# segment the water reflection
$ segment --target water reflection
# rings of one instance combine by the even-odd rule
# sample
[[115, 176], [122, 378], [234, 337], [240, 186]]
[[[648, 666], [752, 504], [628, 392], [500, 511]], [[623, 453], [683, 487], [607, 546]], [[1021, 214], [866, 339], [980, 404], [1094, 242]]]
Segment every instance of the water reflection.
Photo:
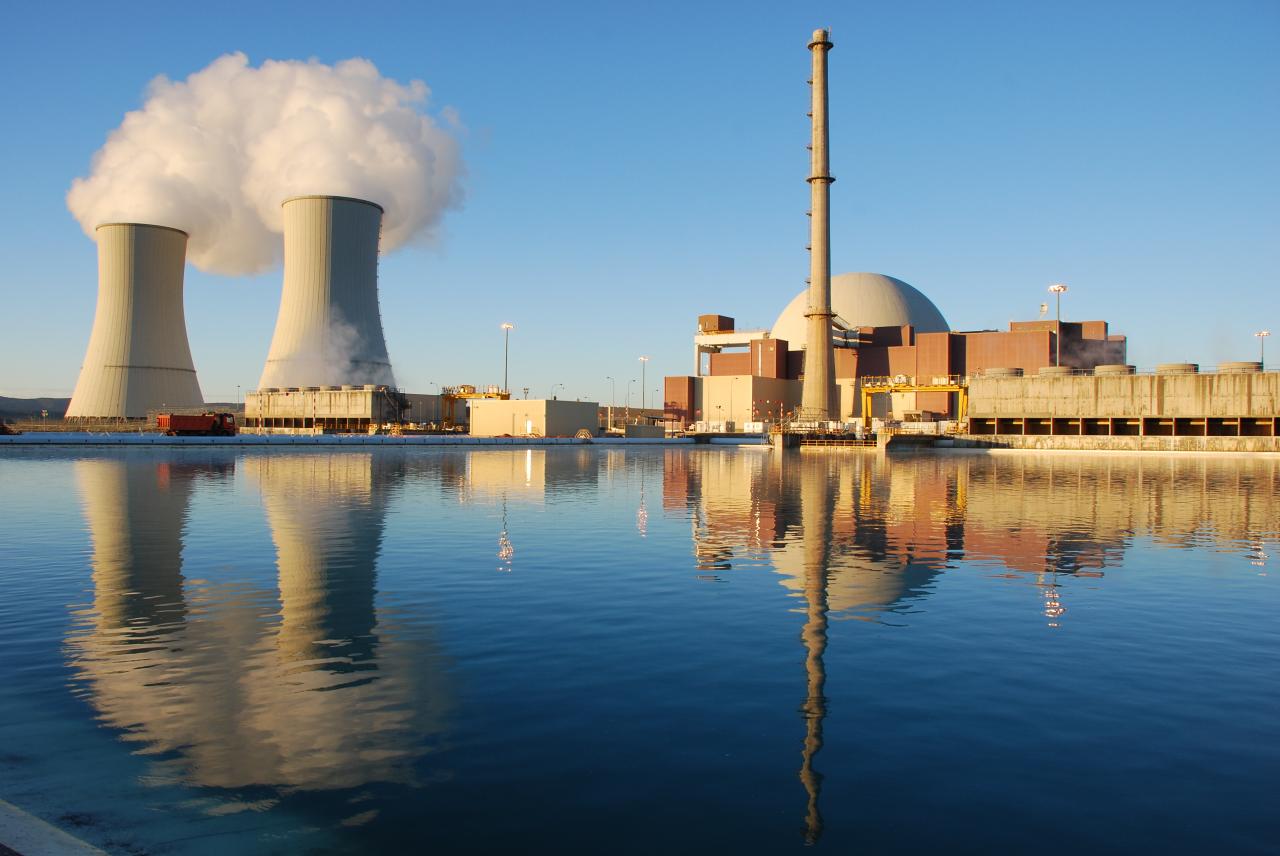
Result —
[[151, 780], [227, 788], [263, 785], [313, 789], [349, 788], [376, 781], [413, 782], [416, 777], [414, 762], [428, 751], [431, 735], [443, 732], [452, 697], [437, 651], [422, 631], [385, 622], [375, 607], [376, 573], [388, 494], [402, 475], [398, 468], [369, 455], [284, 455], [242, 458], [240, 466], [260, 492], [277, 553], [278, 591], [266, 591], [244, 583], [217, 583], [183, 578], [183, 540], [194, 481], [222, 474], [153, 460], [88, 459], [76, 462], [76, 475], [93, 542], [94, 602], [68, 640], [69, 657], [84, 694], [103, 721], [154, 758]]
[[[1040, 595], [1027, 603], [1050, 628], [1059, 628], [1067, 611], [1059, 576], [1102, 578], [1137, 540], [1149, 538], [1164, 546], [1187, 549], [1212, 544], [1247, 555], [1253, 565], [1265, 568], [1264, 538], [1274, 538], [1280, 525], [1280, 467], [1269, 461], [1120, 457], [976, 457], [894, 459], [860, 454], [809, 452], [780, 454], [744, 452], [734, 455], [670, 452], [664, 457], [663, 508], [669, 514], [689, 516], [696, 567], [704, 577], [723, 578], [738, 564], [750, 567], [766, 561], [781, 577], [780, 583], [803, 601], [804, 622], [799, 635], [805, 653], [806, 695], [800, 709], [806, 726], [798, 777], [807, 794], [805, 841], [815, 843], [824, 829], [819, 803], [823, 776], [815, 769], [827, 713], [825, 656], [830, 617], [893, 622], [910, 615], [913, 603], [933, 593], [940, 575], [964, 560], [996, 568], [995, 577], [1030, 583]], [[1224, 502], [1223, 497], [1248, 497], [1246, 502]]]
[[[664, 460], [663, 507], [668, 514], [689, 515], [694, 557], [699, 570], [726, 573], [739, 564], [770, 563], [797, 597], [805, 594], [812, 537], [826, 541], [829, 609], [841, 617], [888, 620], [933, 590], [939, 573], [963, 560], [987, 565], [1011, 578], [1053, 588], [1056, 575], [1100, 578], [1141, 538], [1165, 547], [1249, 550], [1265, 568], [1264, 540], [1274, 538], [1280, 522], [1280, 468], [1275, 461], [1125, 457], [971, 456], [895, 459], [869, 455], [807, 452], [783, 455], [668, 453]], [[796, 501], [817, 481], [830, 497], [829, 525], [819, 534], [821, 512], [808, 521], [805, 503]], [[1040, 612], [1053, 597], [1045, 594], [1034, 601]]]
[[[856, 778], [835, 737], [849, 731], [850, 706], [831, 708], [844, 673], [835, 654], [854, 631], [899, 645], [941, 595], [976, 586], [944, 587], [956, 572], [1003, 590], [1032, 631], [1069, 625], [1083, 613], [1080, 585], [1104, 587], [1135, 544], [1233, 553], [1246, 573], [1266, 573], [1280, 521], [1280, 463], [1176, 459], [1032, 457], [881, 458], [862, 454], [772, 453], [765, 450], [515, 450], [420, 454], [373, 452], [244, 454], [217, 459], [129, 455], [78, 460], [74, 470], [92, 542], [93, 603], [79, 614], [66, 648], [78, 689], [102, 721], [150, 759], [147, 783], [275, 790], [236, 796], [235, 805], [258, 809], [297, 792], [359, 787], [369, 783], [417, 784], [434, 775], [427, 759], [457, 721], [452, 673], [419, 609], [391, 612], [378, 590], [389, 569], [382, 556], [464, 556], [428, 581], [397, 577], [398, 590], [416, 585], [470, 617], [452, 649], [480, 686], [468, 713], [472, 735], [455, 734], [460, 760], [472, 763], [502, 736], [530, 744], [527, 781], [553, 781], [580, 749], [577, 743], [537, 745], [576, 716], [607, 723], [613, 698], [591, 698], [597, 677], [632, 656], [631, 668], [664, 673], [620, 626], [660, 611], [670, 575], [655, 583], [650, 558], [691, 546], [697, 577], [732, 581], [737, 574], [754, 574], [791, 641], [759, 659], [784, 665], [786, 714], [798, 702], [786, 775], [807, 844], [840, 835], [834, 785]], [[210, 573], [200, 562], [198, 516], [235, 492], [262, 505], [262, 541], [243, 556], [274, 555], [274, 575]], [[587, 640], [544, 620], [584, 597], [574, 561], [597, 560], [602, 542], [619, 560], [589, 582], [606, 607]], [[518, 543], [522, 560], [553, 571], [496, 578], [492, 569], [512, 571]], [[644, 683], [627, 707], [652, 704], [652, 682]], [[721, 597], [716, 609], [754, 608], [744, 597]], [[423, 522], [415, 529], [388, 529], [401, 512]], [[551, 664], [567, 662], [574, 677], [557, 684]], [[947, 616], [964, 633], [971, 614]], [[522, 722], [514, 698], [536, 713]], [[548, 557], [563, 561], [563, 588]]]

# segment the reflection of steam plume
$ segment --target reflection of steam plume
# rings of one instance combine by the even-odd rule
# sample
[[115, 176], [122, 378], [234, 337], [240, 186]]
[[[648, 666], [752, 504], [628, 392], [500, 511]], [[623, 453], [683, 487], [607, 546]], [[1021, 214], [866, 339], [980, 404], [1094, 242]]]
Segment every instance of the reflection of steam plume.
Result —
[[[151, 460], [121, 474], [119, 461], [88, 461], [78, 464], [87, 517], [95, 538], [95, 611], [67, 641], [72, 666], [101, 720], [157, 757], [155, 773], [162, 778], [224, 788], [264, 785], [313, 789], [347, 788], [377, 781], [413, 782], [416, 759], [426, 752], [424, 736], [441, 731], [450, 695], [437, 678], [442, 672], [431, 644], [379, 619], [375, 609], [375, 569], [388, 489], [397, 476], [366, 455], [249, 457], [244, 465], [259, 484], [277, 546], [280, 592], [264, 591], [232, 584], [187, 583], [184, 598], [179, 570], [182, 520], [192, 481], [179, 482], [172, 470]], [[123, 541], [111, 533], [124, 522], [130, 527]], [[167, 609], [177, 592], [178, 611]]]
[[375, 200], [386, 209], [383, 251], [389, 251], [431, 231], [447, 208], [459, 203], [461, 164], [456, 140], [419, 110], [430, 92], [420, 80], [404, 85], [381, 76], [369, 60], [352, 59], [330, 66], [314, 61], [268, 61], [253, 69], [243, 53], [227, 54], [179, 83], [158, 76], [150, 85], [146, 105], [128, 115], [95, 156], [91, 176], [74, 181], [66, 202], [88, 235], [100, 222], [149, 222], [181, 229], [190, 235], [189, 256], [196, 268], [224, 274], [254, 273], [267, 269], [279, 258], [280, 201], [299, 194], [324, 192]]

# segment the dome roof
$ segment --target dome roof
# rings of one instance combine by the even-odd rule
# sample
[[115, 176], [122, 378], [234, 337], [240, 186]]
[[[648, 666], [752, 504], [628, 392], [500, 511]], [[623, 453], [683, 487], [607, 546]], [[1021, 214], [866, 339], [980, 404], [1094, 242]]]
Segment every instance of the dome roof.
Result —
[[[940, 332], [949, 330], [949, 325], [935, 305], [919, 290], [896, 278], [880, 274], [863, 272], [838, 274], [831, 278], [831, 311], [853, 327], [914, 325], [916, 332]], [[780, 314], [771, 331], [772, 338], [787, 340], [792, 349], [804, 348], [806, 341], [807, 289], [799, 293]]]

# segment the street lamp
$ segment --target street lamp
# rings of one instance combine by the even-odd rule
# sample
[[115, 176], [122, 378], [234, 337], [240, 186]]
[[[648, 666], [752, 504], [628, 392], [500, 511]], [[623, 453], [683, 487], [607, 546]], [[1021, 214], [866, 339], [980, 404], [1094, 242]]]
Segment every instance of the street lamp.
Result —
[[629, 379], [628, 382], [626, 398], [626, 414], [625, 418], [629, 421], [630, 413], [629, 411], [630, 405], [631, 385], [635, 383], [636, 379]]
[[501, 327], [504, 333], [504, 376], [503, 391], [509, 394], [508, 377], [509, 355], [509, 332], [514, 329], [514, 325], [508, 322], [502, 322]]
[[611, 376], [606, 376], [606, 379], [611, 382], [611, 394], [607, 421], [609, 430], [612, 430], [613, 426], [612, 421], [612, 409], [616, 401], [616, 380]]
[[1065, 284], [1057, 283], [1049, 286], [1048, 291], [1055, 294], [1056, 300], [1056, 319], [1057, 323], [1056, 340], [1055, 366], [1060, 366], [1061, 344], [1062, 333], [1061, 332], [1061, 295], [1069, 290]]
[[562, 383], [557, 383], [552, 385], [550, 393], [548, 398], [554, 398], [556, 387], [563, 389], [565, 385]]
[[1253, 334], [1259, 339], [1260, 347], [1260, 357], [1259, 361], [1261, 369], [1265, 369], [1265, 340], [1270, 334], [1270, 330], [1262, 330]]
[[645, 403], [646, 399], [645, 394], [645, 376], [647, 364], [650, 358], [647, 356], [640, 356], [639, 360], [642, 364], [641, 392], [642, 396], [641, 407], [642, 412], [645, 408]]

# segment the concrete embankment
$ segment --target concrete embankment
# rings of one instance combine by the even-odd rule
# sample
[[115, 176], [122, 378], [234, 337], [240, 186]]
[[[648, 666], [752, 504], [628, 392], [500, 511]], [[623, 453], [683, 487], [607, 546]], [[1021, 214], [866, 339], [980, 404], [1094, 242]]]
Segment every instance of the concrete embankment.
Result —
[[1158, 452], [1163, 453], [1208, 452], [1248, 455], [1261, 454], [1280, 454], [1280, 437], [1179, 437], [1157, 436], [1058, 436], [1012, 435], [982, 436], [968, 435], [941, 441], [938, 445], [944, 447], [976, 449], [1000, 449], [1042, 451], [1054, 451]]
[[13, 853], [22, 856], [105, 856], [105, 852], [96, 848], [7, 802], [0, 800], [0, 853]]
[[[228, 437], [174, 437], [151, 433], [34, 432], [26, 434], [0, 436], [0, 447], [42, 445], [183, 446], [355, 447], [386, 446], [497, 448], [596, 445], [619, 446], [642, 445], [692, 445], [695, 441], [692, 437], [651, 438], [598, 437], [589, 439], [569, 438], [475, 437], [464, 435], [267, 435], [244, 434]], [[711, 442], [760, 443], [760, 438], [754, 436], [737, 441], [715, 440]]]

